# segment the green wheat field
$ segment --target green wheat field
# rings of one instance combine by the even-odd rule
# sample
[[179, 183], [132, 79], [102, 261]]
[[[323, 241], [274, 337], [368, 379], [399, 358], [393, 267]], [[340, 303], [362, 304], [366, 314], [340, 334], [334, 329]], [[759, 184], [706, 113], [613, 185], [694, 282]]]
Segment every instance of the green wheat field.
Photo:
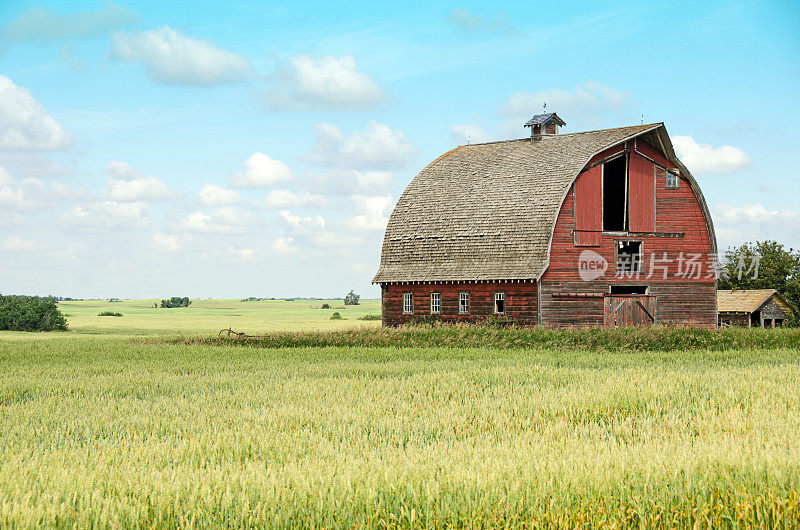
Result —
[[[0, 333], [0, 527], [308, 527], [312, 528], [479, 527], [736, 527], [793, 528], [800, 525], [800, 353], [797, 348], [773, 345], [663, 351], [474, 346], [408, 347], [401, 343], [390, 346], [264, 347], [257, 342], [202, 340], [227, 327], [253, 334], [281, 331], [325, 333], [359, 326], [364, 336], [381, 323], [356, 318], [380, 312], [378, 300], [343, 309], [340, 301], [299, 300], [290, 302], [193, 301], [191, 308], [153, 310], [151, 301], [60, 303], [73, 331], [61, 333]], [[124, 317], [97, 317], [104, 310], [122, 312]], [[784, 335], [797, 344], [797, 331], [774, 330]], [[337, 310], [346, 320], [329, 320]]]

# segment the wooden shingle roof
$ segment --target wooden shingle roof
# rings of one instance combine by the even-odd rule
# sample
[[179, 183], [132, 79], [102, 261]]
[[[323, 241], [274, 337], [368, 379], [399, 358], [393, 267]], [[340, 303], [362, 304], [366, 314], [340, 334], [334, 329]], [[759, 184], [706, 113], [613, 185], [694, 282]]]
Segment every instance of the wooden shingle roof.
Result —
[[751, 290], [717, 290], [718, 312], [742, 312], [751, 313], [755, 311], [771, 297], [777, 295], [785, 303], [791, 307], [781, 294], [774, 289], [755, 289]]
[[507, 280], [539, 279], [549, 263], [550, 240], [560, 206], [572, 183], [592, 156], [608, 148], [644, 134], [654, 146], [660, 145], [691, 183], [706, 213], [714, 252], [715, 240], [704, 200], [688, 170], [677, 160], [662, 123], [568, 134], [546, 135], [539, 141], [524, 139], [462, 146], [440, 156], [421, 171], [408, 186], [400, 198], [389, 220], [384, 239], [380, 267], [373, 279], [375, 283], [390, 282]]

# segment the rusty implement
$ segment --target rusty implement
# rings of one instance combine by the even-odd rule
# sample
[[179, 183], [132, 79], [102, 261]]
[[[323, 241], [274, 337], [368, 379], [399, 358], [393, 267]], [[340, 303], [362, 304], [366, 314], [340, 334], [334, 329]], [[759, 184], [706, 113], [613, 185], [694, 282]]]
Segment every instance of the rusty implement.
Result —
[[251, 338], [255, 336], [249, 335], [245, 333], [241, 333], [233, 331], [230, 327], [226, 329], [222, 329], [217, 336], [220, 338], [232, 339], [236, 339]]

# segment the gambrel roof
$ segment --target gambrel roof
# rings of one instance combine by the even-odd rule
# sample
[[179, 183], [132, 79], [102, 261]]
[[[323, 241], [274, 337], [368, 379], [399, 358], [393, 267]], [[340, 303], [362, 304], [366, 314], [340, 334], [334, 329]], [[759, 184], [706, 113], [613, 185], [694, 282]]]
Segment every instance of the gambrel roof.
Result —
[[705, 202], [691, 174], [676, 158], [664, 126], [659, 123], [576, 133], [545, 135], [539, 140], [523, 139], [461, 146], [437, 158], [417, 175], [402, 194], [389, 220], [384, 239], [380, 267], [373, 280], [377, 283], [392, 282], [504, 280], [537, 280], [548, 266], [551, 236], [561, 204], [573, 182], [592, 157], [606, 149], [637, 137], [643, 137], [679, 167], [692, 186], [705, 213], [713, 252], [716, 248], [713, 229]]

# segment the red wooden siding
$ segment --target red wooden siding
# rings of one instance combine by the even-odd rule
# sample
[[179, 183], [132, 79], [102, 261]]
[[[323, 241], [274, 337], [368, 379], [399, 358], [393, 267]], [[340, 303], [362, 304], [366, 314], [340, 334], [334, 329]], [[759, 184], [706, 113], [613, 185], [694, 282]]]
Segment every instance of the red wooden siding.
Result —
[[601, 190], [602, 182], [602, 166], [597, 166], [578, 175], [574, 188], [575, 214], [575, 246], [598, 246], [601, 240], [602, 218]]
[[655, 227], [655, 166], [648, 160], [634, 153], [629, 157], [629, 231], [634, 232], [655, 232]]
[[[505, 292], [505, 315], [509, 320], [522, 325], [532, 325], [537, 323], [537, 284], [533, 282], [509, 282], [492, 283], [404, 284], [387, 284], [382, 287], [382, 312], [384, 325], [395, 325], [432, 318], [448, 322], [479, 322], [494, 315], [494, 292]], [[459, 292], [470, 292], [470, 315], [460, 315], [458, 298]], [[402, 313], [402, 299], [405, 292], [413, 293], [414, 313], [409, 315]], [[441, 314], [431, 316], [430, 307], [430, 292], [440, 292]]]
[[[551, 245], [550, 263], [540, 282], [540, 320], [542, 324], [562, 326], [602, 326], [604, 321], [604, 297], [611, 285], [645, 285], [649, 287], [648, 293], [656, 298], [655, 318], [657, 324], [688, 324], [710, 326], [716, 325], [716, 289], [714, 277], [709, 275], [706, 260], [710, 251], [710, 241], [704, 215], [697, 199], [688, 182], [681, 177], [679, 189], [666, 189], [665, 177], [661, 177], [655, 181], [655, 234], [633, 235], [628, 238], [642, 241], [644, 253], [643, 270], [639, 277], [627, 278], [617, 277], [615, 271], [615, 240], [626, 238], [606, 233], [601, 234], [600, 246], [590, 249], [575, 247], [576, 212], [573, 193], [568, 193], [558, 215]], [[603, 276], [588, 282], [582, 281], [578, 274], [580, 253], [587, 250], [595, 252], [608, 261], [609, 267]], [[702, 255], [702, 275], [698, 278], [678, 278], [679, 267], [686, 268], [686, 258], [695, 254]], [[674, 166], [665, 159], [661, 153], [639, 139], [636, 149], [669, 168]], [[595, 163], [621, 150], [618, 146], [593, 157], [589, 164]], [[664, 252], [669, 262], [662, 267], [660, 262], [651, 267], [650, 257], [653, 253], [660, 260]], [[631, 158], [642, 158], [632, 153]]]

